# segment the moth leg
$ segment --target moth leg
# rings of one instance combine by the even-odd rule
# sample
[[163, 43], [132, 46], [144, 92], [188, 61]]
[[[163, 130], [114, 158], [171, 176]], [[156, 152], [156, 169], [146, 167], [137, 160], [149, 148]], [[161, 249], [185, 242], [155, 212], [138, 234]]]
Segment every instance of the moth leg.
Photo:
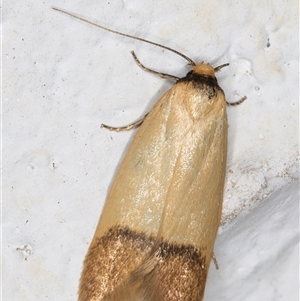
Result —
[[219, 265], [216, 257], [213, 251], [212, 255], [212, 259], [217, 270], [219, 269]]
[[226, 104], [229, 106], [236, 106], [244, 102], [247, 98], [245, 95], [244, 97], [243, 97], [238, 101], [231, 103], [226, 101]]
[[[226, 104], [229, 106], [235, 106], [240, 104], [246, 100], [248, 98], [245, 96], [243, 97], [238, 101], [231, 103], [230, 103], [226, 101]], [[216, 67], [215, 69], [214, 67], [214, 71], [217, 72], [221, 70], [223, 68], [230, 65], [228, 64], [230, 63], [226, 63]]]
[[156, 71], [155, 71], [144, 66], [138, 59], [134, 51], [131, 51], [131, 53], [135, 61], [139, 67], [143, 69], [143, 70], [159, 76], [162, 78], [167, 78], [172, 79], [177, 81], [180, 78], [169, 74], [168, 74]]
[[120, 127], [113, 127], [108, 125], [102, 124], [101, 123], [101, 128], [103, 128], [107, 129], [111, 131], [115, 131], [118, 132], [130, 130], [134, 128], [138, 127], [142, 124], [146, 117], [149, 113], [147, 113], [144, 117], [126, 126]]
[[214, 69], [215, 72], [217, 72], [221, 70], [223, 68], [230, 65], [228, 64], [230, 63], [225, 63], [227, 64], [223, 64], [219, 66], [218, 66], [215, 68]]

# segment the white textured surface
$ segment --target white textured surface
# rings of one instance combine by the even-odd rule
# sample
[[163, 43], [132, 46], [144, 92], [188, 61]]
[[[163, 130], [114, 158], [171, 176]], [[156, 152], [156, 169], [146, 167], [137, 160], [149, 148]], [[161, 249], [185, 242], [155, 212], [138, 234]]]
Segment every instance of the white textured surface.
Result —
[[206, 290], [206, 296], [205, 301], [224, 300], [233, 300], [254, 301], [261, 300], [276, 301], [280, 300], [295, 301], [299, 300], [299, 183], [294, 182], [283, 190], [275, 194], [243, 218], [238, 218], [234, 227], [222, 233], [215, 244], [215, 254], [220, 265], [220, 269], [216, 270], [213, 264], [211, 264]]
[[113, 125], [124, 125], [141, 117], [172, 84], [145, 72], [136, 66], [129, 52], [134, 49], [140, 59], [146, 66], [183, 77], [187, 71], [186, 62], [173, 54], [151, 46], [115, 36], [51, 10], [51, 6], [58, 6], [108, 26], [153, 40], [177, 49], [195, 60], [209, 62], [215, 66], [229, 61], [230, 65], [218, 74], [219, 83], [225, 91], [228, 101], [234, 101], [247, 94], [248, 100], [241, 106], [228, 108], [229, 127], [229, 156], [223, 221], [215, 252], [221, 268], [218, 272], [211, 268], [205, 300], [266, 300], [298, 300], [299, 266], [298, 164], [299, 155], [298, 126], [299, 119], [298, 110], [298, 1], [203, 1], [113, 1], [51, 1], [19, 3], [15, 0], [5, 3], [3, 10], [3, 188], [3, 300], [75, 300], [83, 259], [97, 223], [109, 185], [133, 133], [112, 133], [99, 128], [102, 122]]

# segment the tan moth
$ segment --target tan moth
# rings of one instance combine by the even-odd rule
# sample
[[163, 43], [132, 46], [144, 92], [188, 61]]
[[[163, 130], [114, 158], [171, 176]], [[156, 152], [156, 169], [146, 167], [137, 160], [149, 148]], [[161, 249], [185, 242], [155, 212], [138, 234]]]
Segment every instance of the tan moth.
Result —
[[[133, 57], [140, 67], [164, 78], [173, 78], [176, 82], [157, 102], [152, 110], [142, 119], [126, 127], [118, 128], [102, 125], [108, 129], [118, 131], [140, 126], [122, 162], [111, 187], [92, 241], [85, 259], [79, 290], [79, 301], [130, 301], [134, 300], [161, 301], [198, 301], [203, 299], [208, 270], [212, 257], [214, 244], [221, 217], [227, 153], [227, 134], [228, 128], [225, 96], [216, 79], [215, 73], [228, 64], [213, 68], [210, 64], [201, 63], [197, 64], [181, 53], [162, 45], [115, 31], [56, 8], [54, 9], [113, 33], [132, 38], [167, 49], [178, 54], [187, 60], [193, 68], [182, 78], [151, 70], [142, 65], [132, 51]], [[233, 105], [244, 102], [245, 97]]]

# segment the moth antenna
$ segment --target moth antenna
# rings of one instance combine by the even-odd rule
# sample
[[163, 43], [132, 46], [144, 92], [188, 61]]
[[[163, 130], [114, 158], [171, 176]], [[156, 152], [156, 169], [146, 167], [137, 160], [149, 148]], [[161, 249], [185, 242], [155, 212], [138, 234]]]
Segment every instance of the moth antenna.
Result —
[[60, 12], [75, 18], [104, 30], [118, 35], [137, 40], [160, 47], [176, 54], [182, 57], [189, 62], [190, 65], [195, 66], [196, 64], [193, 60], [176, 50], [158, 43], [154, 42], [141, 38], [127, 34], [105, 27], [96, 23], [83, 18], [79, 16], [60, 9], [55, 7], [52, 7], [52, 9]]

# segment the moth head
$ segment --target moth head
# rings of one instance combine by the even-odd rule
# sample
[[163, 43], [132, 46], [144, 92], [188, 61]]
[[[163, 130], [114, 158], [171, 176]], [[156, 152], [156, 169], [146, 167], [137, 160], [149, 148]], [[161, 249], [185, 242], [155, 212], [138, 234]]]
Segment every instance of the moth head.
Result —
[[210, 64], [206, 64], [202, 62], [203, 63], [198, 64], [193, 67], [193, 71], [198, 74], [200, 75], [204, 75], [215, 78], [215, 70]]
[[193, 71], [198, 74], [209, 76], [214, 78], [215, 77], [215, 73], [219, 71], [224, 67], [229, 66], [229, 63], [223, 64], [214, 68], [209, 64], [204, 64], [206, 63], [202, 62], [201, 63], [193, 66]]

